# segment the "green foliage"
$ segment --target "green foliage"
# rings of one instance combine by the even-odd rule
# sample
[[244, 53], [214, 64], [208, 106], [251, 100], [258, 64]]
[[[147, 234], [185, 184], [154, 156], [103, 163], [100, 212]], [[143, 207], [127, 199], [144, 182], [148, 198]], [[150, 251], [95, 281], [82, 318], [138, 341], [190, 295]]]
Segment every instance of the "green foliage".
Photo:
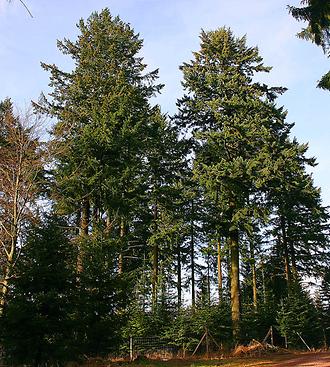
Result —
[[13, 284], [12, 294], [3, 323], [2, 336], [8, 360], [15, 363], [34, 363], [38, 364], [47, 362], [60, 363], [81, 358], [84, 354], [92, 356], [106, 355], [119, 349], [121, 341], [120, 328], [126, 321], [125, 309], [129, 299], [127, 295], [127, 281], [118, 275], [115, 264], [116, 245], [101, 238], [91, 239], [84, 244], [83, 262], [84, 272], [77, 277], [76, 270], [76, 253], [65, 232], [66, 223], [50, 216], [40, 227], [32, 229], [18, 265], [18, 275]]
[[213, 220], [220, 235], [229, 238], [231, 255], [231, 292], [233, 319], [238, 330], [239, 308], [239, 268], [238, 231], [252, 235], [254, 220], [266, 221], [269, 211], [265, 199], [271, 183], [280, 176], [288, 151], [285, 145], [289, 138], [289, 133], [292, 125], [285, 123], [286, 112], [274, 105], [277, 95], [284, 92], [285, 88], [272, 88], [254, 81], [253, 77], [260, 72], [267, 72], [271, 69], [263, 65], [262, 59], [256, 47], [251, 48], [246, 45], [246, 38], [236, 38], [230, 29], [221, 28], [215, 31], [202, 32], [200, 51], [194, 53], [194, 59], [189, 63], [185, 63], [181, 66], [184, 76], [183, 86], [188, 94], [178, 101], [179, 112], [176, 118], [178, 125], [186, 128], [191, 132], [194, 158], [193, 167], [193, 176], [197, 185], [201, 187], [205, 196], [212, 204], [214, 216]]
[[293, 272], [297, 271], [302, 276], [317, 276], [325, 265], [329, 262], [328, 238], [327, 229], [329, 217], [328, 209], [322, 205], [320, 189], [315, 187], [312, 176], [306, 173], [308, 160], [305, 156], [306, 149], [302, 149], [300, 153], [291, 158], [286, 167], [282, 172], [282, 177], [270, 187], [269, 203], [274, 206], [273, 235], [277, 238], [282, 238], [282, 241], [278, 241], [276, 245], [284, 255], [284, 247], [287, 246], [293, 266]]
[[322, 47], [325, 52], [327, 51], [330, 45], [330, 5], [328, 1], [318, 0], [302, 0], [300, 4], [306, 4], [306, 6], [301, 8], [290, 6], [288, 8], [293, 17], [299, 21], [303, 21], [308, 22], [307, 27], [302, 30], [298, 35], [301, 38], [310, 40], [318, 45]]
[[310, 298], [310, 297], [306, 291], [302, 289], [300, 285], [297, 283], [290, 289], [288, 297], [282, 300], [281, 307], [277, 315], [277, 320], [282, 337], [286, 336], [290, 347], [297, 347], [305, 349], [305, 347], [299, 336], [300, 334], [310, 347], [317, 347], [322, 343], [323, 337], [317, 311]]
[[[237, 38], [228, 27], [201, 33], [201, 45], [191, 61], [182, 65], [186, 95], [178, 101], [178, 114], [171, 120], [150, 104], [150, 99], [163, 87], [156, 84], [157, 70], [148, 73], [141, 57], [142, 41], [130, 26], [105, 9], [78, 22], [78, 39], [58, 41], [59, 50], [75, 62], [72, 71], [62, 71], [54, 64], [41, 64], [50, 74], [51, 94], [35, 104], [36, 109], [56, 119], [51, 135], [48, 192], [56, 214], [65, 216], [66, 222], [53, 215], [42, 218], [39, 225], [26, 228], [27, 242], [19, 241], [20, 256], [17, 261], [17, 275], [10, 286], [10, 296], [6, 314], [1, 320], [1, 344], [5, 345], [8, 362], [15, 364], [60, 364], [87, 356], [105, 356], [120, 351], [127, 353], [128, 336], [158, 336], [179, 348], [192, 352], [207, 329], [219, 345], [231, 346], [238, 341], [248, 343], [252, 338], [262, 340], [271, 326], [278, 322], [281, 333], [287, 336], [291, 346], [303, 347], [299, 334], [313, 347], [321, 343], [320, 335], [328, 338], [329, 312], [329, 276], [325, 268], [329, 265], [328, 232], [329, 214], [321, 201], [320, 192], [305, 168], [316, 166], [315, 159], [307, 157], [307, 147], [290, 138], [292, 124], [286, 123], [286, 112], [275, 105], [275, 99], [286, 90], [256, 82], [257, 73], [271, 71], [264, 64], [257, 48], [247, 46], [245, 37]], [[316, 307], [297, 281], [305, 276], [324, 276]], [[6, 132], [0, 123], [0, 148], [7, 147]], [[10, 101], [0, 103], [0, 119], [6, 109], [12, 111]], [[0, 192], [0, 216], [7, 217], [1, 205], [6, 196], [3, 188]], [[192, 295], [191, 305], [184, 306], [184, 290]], [[214, 303], [215, 286], [219, 304]]]
[[322, 89], [329, 90], [330, 90], [330, 71], [328, 72], [324, 75], [321, 78], [318, 84], [318, 87]]
[[[325, 54], [329, 57], [330, 55], [330, 5], [328, 1], [320, 0], [302, 0], [301, 3], [307, 5], [303, 7], [298, 7], [288, 6], [289, 10], [293, 17], [299, 21], [307, 22], [307, 27], [302, 29], [301, 33], [298, 33], [298, 37], [314, 42], [316, 45], [321, 46]], [[330, 90], [330, 72], [327, 72], [321, 79], [318, 84], [318, 87], [323, 89]]]
[[43, 224], [30, 229], [26, 245], [23, 250], [17, 266], [17, 276], [13, 281], [10, 297], [4, 318], [2, 322], [1, 335], [8, 362], [16, 364], [40, 364], [48, 362], [65, 362], [75, 358], [75, 352], [73, 346], [74, 332], [74, 321], [72, 314], [74, 309], [73, 300], [73, 290], [75, 286], [74, 262], [75, 254], [64, 231], [65, 222], [53, 217], [44, 218]]
[[86, 22], [81, 19], [78, 25], [80, 33], [75, 42], [66, 39], [58, 42], [58, 47], [62, 53], [71, 57], [75, 63], [75, 69], [71, 72], [60, 71], [55, 65], [42, 64], [43, 68], [51, 73], [51, 100], [43, 99], [34, 107], [57, 118], [57, 122], [53, 129], [52, 147], [56, 165], [54, 176], [56, 183], [54, 194], [59, 208], [66, 213], [71, 213], [79, 207], [79, 202], [87, 196], [95, 206], [102, 205], [101, 209], [127, 216], [140, 194], [141, 186], [140, 180], [151, 118], [154, 112], [147, 101], [163, 87], [154, 84], [157, 74], [157, 70], [144, 74], [146, 66], [138, 56], [142, 43], [131, 27], [117, 17], [113, 18], [107, 8], [99, 13], [93, 13]]
[[228, 304], [223, 303], [220, 305], [209, 305], [205, 307], [200, 307], [195, 309], [189, 308], [184, 309], [173, 319], [171, 323], [166, 329], [163, 335], [166, 339], [170, 340], [172, 344], [186, 351], [193, 352], [204, 333], [206, 327], [219, 345], [222, 344], [229, 345], [231, 341], [231, 331], [230, 308]]
[[235, 38], [230, 29], [223, 28], [210, 32], [201, 32], [201, 50], [194, 53], [195, 59], [181, 67], [184, 74], [184, 86], [188, 93], [179, 102], [178, 124], [191, 129], [193, 135], [195, 151], [194, 174], [195, 178], [205, 189], [207, 195], [212, 197], [218, 207], [218, 216], [224, 226], [223, 233], [239, 228], [249, 232], [251, 226], [250, 217], [264, 217], [263, 207], [254, 200], [249, 200], [250, 196], [266, 186], [269, 181], [281, 168], [277, 167], [281, 148], [279, 144], [287, 138], [290, 126], [284, 122], [282, 109], [278, 109], [271, 103], [277, 94], [283, 92], [284, 88], [272, 88], [253, 82], [252, 77], [259, 72], [266, 72], [271, 69], [264, 66], [256, 48], [247, 48], [245, 38]]
[[95, 237], [97, 238], [84, 239], [82, 264], [84, 271], [79, 275], [79, 279], [75, 293], [75, 310], [74, 317], [76, 321], [75, 338], [80, 355], [84, 354], [92, 356], [106, 355], [117, 350], [121, 342], [120, 333], [121, 326], [126, 322], [126, 315], [125, 310], [129, 300], [128, 293], [128, 283], [126, 279], [118, 274], [116, 267], [117, 249], [116, 244], [111, 241]]
[[326, 347], [330, 345], [330, 269], [326, 268], [322, 276], [321, 280], [321, 284], [317, 300], [317, 305], [319, 313], [319, 316], [323, 331], [324, 341], [324, 346]]
[[242, 338], [243, 342], [248, 344], [252, 339], [262, 341], [265, 337], [270, 327], [277, 324], [276, 320], [277, 312], [279, 308], [279, 303], [272, 294], [268, 294], [266, 300], [260, 300], [259, 304], [257, 309], [255, 309], [249, 304], [243, 304], [242, 311]]

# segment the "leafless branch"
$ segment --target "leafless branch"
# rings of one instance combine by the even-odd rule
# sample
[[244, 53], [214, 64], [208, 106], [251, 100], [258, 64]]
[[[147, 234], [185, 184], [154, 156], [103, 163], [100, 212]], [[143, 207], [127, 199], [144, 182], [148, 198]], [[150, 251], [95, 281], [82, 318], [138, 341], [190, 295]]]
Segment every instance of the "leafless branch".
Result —
[[[33, 16], [27, 5], [23, 2], [25, 1], [20, 0], [19, 1], [23, 6], [26, 10], [30, 16], [32, 19], [33, 17]], [[10, 2], [13, 0], [8, 0], [8, 2]]]
[[21, 0], [19, 0], [24, 7], [27, 11], [29, 14], [32, 19], [33, 17], [33, 16], [26, 4]]

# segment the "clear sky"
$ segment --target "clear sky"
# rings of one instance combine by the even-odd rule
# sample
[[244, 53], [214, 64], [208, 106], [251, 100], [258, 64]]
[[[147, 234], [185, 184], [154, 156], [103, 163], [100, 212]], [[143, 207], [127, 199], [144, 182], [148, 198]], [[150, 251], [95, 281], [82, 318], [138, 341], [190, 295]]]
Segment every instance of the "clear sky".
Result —
[[166, 85], [157, 101], [162, 107], [163, 112], [174, 113], [176, 99], [182, 95], [181, 84], [181, 72], [177, 69], [180, 64], [191, 59], [191, 52], [199, 49], [199, 35], [201, 29], [212, 30], [225, 25], [231, 28], [237, 36], [247, 35], [247, 43], [251, 46], [257, 45], [266, 65], [273, 66], [273, 70], [268, 74], [260, 77], [265, 83], [275, 86], [284, 86], [289, 89], [278, 101], [279, 105], [284, 105], [288, 112], [288, 121], [296, 124], [293, 131], [299, 142], [309, 142], [309, 154], [316, 157], [319, 164], [313, 171], [316, 185], [321, 187], [324, 204], [330, 205], [330, 158], [329, 154], [330, 142], [330, 93], [316, 88], [317, 81], [330, 67], [329, 61], [317, 46], [294, 37], [302, 25], [294, 20], [288, 13], [287, 4], [299, 6], [300, 0], [49, 0], [24, 0], [35, 18], [32, 19], [18, 0], [0, 0], [0, 100], [10, 96], [18, 108], [27, 108], [31, 99], [37, 99], [41, 91], [48, 92], [48, 74], [40, 68], [40, 61], [57, 64], [64, 69], [69, 69], [71, 64], [68, 58], [60, 54], [56, 47], [56, 40], [66, 38], [74, 40], [77, 34], [76, 22], [81, 18], [86, 18], [93, 12], [108, 7], [113, 15], [119, 15], [123, 21], [129, 22], [144, 40], [143, 55], [150, 69], [160, 68], [160, 81]]

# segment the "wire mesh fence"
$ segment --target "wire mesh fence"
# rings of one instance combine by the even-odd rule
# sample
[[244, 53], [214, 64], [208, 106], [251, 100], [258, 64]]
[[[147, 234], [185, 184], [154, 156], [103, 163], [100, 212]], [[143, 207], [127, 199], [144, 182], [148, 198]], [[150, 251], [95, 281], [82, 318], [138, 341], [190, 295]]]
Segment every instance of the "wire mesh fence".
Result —
[[146, 337], [130, 336], [130, 359], [132, 360], [140, 356], [151, 357], [168, 358], [172, 358], [178, 352], [178, 348], [172, 345], [170, 345], [168, 341], [158, 336], [150, 336]]

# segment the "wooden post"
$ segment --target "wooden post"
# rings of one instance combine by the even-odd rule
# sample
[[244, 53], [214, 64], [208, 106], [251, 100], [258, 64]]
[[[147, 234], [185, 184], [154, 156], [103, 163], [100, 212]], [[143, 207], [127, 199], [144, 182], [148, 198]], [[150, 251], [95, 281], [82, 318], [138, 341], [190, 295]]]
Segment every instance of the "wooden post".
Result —
[[207, 360], [209, 357], [209, 339], [208, 334], [208, 330], [206, 327], [205, 331], [206, 329], [205, 333], [206, 337], [206, 350]]
[[192, 355], [193, 357], [194, 355], [197, 351], [199, 347], [203, 341], [206, 336], [206, 333], [204, 333], [202, 337], [194, 351]]
[[218, 348], [220, 352], [222, 349], [222, 344], [220, 345], [218, 344], [213, 336], [209, 331], [208, 334], [211, 339]]
[[263, 344], [266, 343], [271, 332], [271, 328], [270, 328], [267, 333], [264, 339], [263, 340], [262, 344], [263, 342]]
[[274, 345], [273, 332], [273, 328], [271, 325], [270, 330], [271, 344], [273, 347]]
[[310, 348], [302, 337], [300, 333], [296, 332], [299, 337], [302, 341], [309, 351], [311, 351], [311, 349]]

